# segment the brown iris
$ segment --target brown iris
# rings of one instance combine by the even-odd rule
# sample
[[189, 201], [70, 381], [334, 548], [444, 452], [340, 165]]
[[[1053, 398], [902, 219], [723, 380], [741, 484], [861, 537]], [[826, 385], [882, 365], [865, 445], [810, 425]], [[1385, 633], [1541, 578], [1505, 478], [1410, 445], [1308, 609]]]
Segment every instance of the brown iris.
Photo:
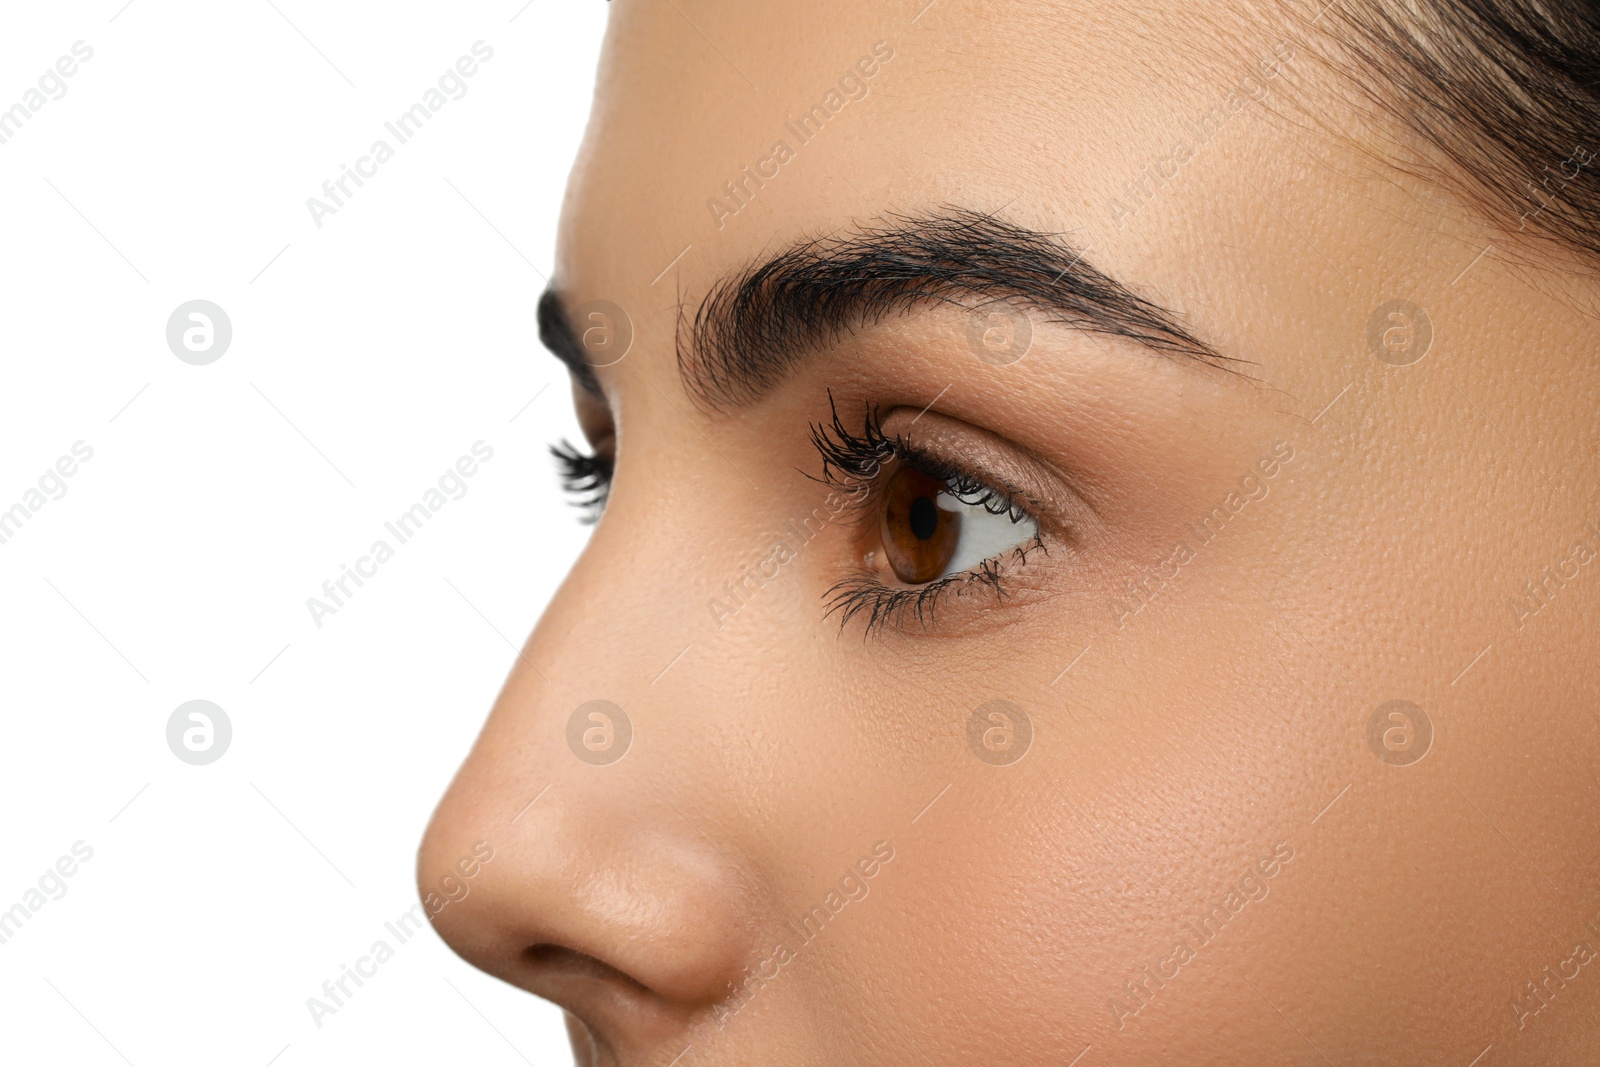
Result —
[[910, 466], [901, 466], [890, 478], [885, 489], [880, 538], [888, 561], [898, 579], [909, 584], [925, 584], [944, 575], [956, 550], [961, 522], [961, 513], [938, 506], [938, 495], [950, 492], [946, 483]]

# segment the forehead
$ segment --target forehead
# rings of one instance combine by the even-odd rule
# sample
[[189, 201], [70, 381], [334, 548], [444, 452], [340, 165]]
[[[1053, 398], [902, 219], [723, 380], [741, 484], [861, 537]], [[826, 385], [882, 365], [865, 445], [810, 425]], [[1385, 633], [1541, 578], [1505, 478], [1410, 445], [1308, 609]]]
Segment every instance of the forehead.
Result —
[[[1171, 247], [1172, 212], [1132, 230], [1124, 186], [1144, 179], [1143, 168], [1168, 156], [1190, 122], [1223, 102], [1271, 51], [1274, 38], [1266, 28], [1219, 37], [1191, 6], [1120, 8], [1062, 3], [877, 2], [743, 3], [736, 0], [674, 0], [668, 3], [616, 1], [590, 126], [571, 184], [562, 228], [558, 281], [573, 303], [604, 297], [646, 319], [704, 291], [717, 276], [761, 253], [859, 221], [951, 203], [972, 210], [1002, 210], [1031, 224], [1072, 233], [1077, 240], [1136, 260], [1150, 247]], [[1242, 132], [1188, 176], [1184, 199], [1218, 194], [1218, 172], [1250, 136]]]

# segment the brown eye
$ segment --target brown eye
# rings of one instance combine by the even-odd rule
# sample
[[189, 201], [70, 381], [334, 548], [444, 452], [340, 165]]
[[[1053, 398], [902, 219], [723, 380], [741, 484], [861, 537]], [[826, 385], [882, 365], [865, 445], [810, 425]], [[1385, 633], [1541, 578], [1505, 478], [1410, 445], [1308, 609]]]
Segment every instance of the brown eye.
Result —
[[901, 466], [890, 478], [885, 488], [881, 526], [881, 540], [888, 561], [897, 577], [908, 584], [925, 584], [945, 575], [955, 554], [960, 537], [962, 512], [939, 506], [942, 493], [948, 503], [953, 501], [946, 483], [910, 466]]

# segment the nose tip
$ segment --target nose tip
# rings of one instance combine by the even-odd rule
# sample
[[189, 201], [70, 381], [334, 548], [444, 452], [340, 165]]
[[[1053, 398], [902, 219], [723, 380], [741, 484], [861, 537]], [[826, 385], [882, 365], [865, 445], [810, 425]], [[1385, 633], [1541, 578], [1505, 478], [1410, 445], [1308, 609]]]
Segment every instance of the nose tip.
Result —
[[[651, 1043], [686, 1025], [692, 1016], [722, 997], [749, 954], [742, 935], [740, 878], [725, 856], [651, 788], [641, 797], [620, 774], [599, 789], [593, 778], [619, 769], [578, 766], [561, 773], [513, 820], [497, 804], [493, 819], [470, 760], [435, 814], [419, 855], [419, 888], [436, 899], [430, 909], [437, 932], [468, 962], [530, 992], [554, 1001], [581, 1019], [605, 1045]], [[461, 889], [441, 894], [446, 877], [460, 880], [461, 859], [488, 851], [493, 855]]]

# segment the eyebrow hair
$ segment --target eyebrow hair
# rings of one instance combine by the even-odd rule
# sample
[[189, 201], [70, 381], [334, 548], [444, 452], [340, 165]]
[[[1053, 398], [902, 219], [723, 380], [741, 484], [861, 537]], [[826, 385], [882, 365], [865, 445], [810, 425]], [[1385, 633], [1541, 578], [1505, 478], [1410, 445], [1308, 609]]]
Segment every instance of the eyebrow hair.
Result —
[[[947, 304], [967, 308], [1005, 302], [1032, 309], [1086, 332], [1129, 338], [1163, 355], [1193, 359], [1228, 371], [1243, 360], [1222, 355], [1179, 323], [1178, 317], [1095, 267], [1058, 235], [1023, 228], [988, 214], [952, 208], [919, 216], [891, 215], [893, 224], [798, 242], [783, 252], [718, 282], [703, 300], [692, 322], [681, 321], [675, 345], [680, 377], [688, 394], [710, 409], [751, 404], [775, 387], [811, 351], [852, 331], [924, 306]], [[552, 285], [541, 294], [536, 312], [540, 339], [586, 392], [600, 399], [604, 393], [569, 319], [558, 290]]]
[[1189, 358], [1224, 369], [1242, 360], [1224, 356], [1179, 323], [1178, 317], [1096, 268], [1059, 235], [1027, 229], [985, 213], [950, 207], [928, 215], [890, 215], [889, 224], [799, 242], [763, 262], [723, 279], [707, 294], [691, 323], [680, 317], [676, 348], [680, 376], [689, 395], [712, 409], [751, 404], [769, 392], [813, 350], [859, 328], [930, 305], [947, 304], [974, 309], [993, 302], [1017, 305], [1087, 332], [1131, 339], [1165, 356]]
[[566, 366], [573, 377], [585, 391], [597, 398], [603, 399], [603, 393], [597, 377], [572, 326], [561, 297], [553, 285], [546, 288], [538, 301], [536, 317], [541, 343]]

